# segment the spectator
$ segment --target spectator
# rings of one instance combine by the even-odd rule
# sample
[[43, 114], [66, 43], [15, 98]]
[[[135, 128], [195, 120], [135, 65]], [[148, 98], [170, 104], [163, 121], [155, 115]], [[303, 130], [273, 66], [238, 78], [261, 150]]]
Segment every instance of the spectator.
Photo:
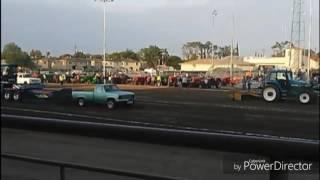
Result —
[[182, 79], [182, 87], [187, 87], [188, 80], [186, 76], [183, 76]]
[[221, 82], [219, 78], [213, 78], [213, 80], [215, 88], [217, 88], [218, 89]]
[[108, 83], [112, 83], [112, 75], [109, 75], [108, 78]]
[[172, 79], [171, 75], [168, 76], [168, 79], [167, 83], [168, 81], [167, 85], [169, 88], [172, 83]]
[[249, 92], [251, 89], [251, 85], [252, 81], [251, 83], [251, 77], [249, 75], [247, 78], [247, 87]]
[[47, 79], [46, 74], [43, 74], [42, 76], [44, 85], [46, 82], [47, 84]]
[[242, 81], [242, 89], [245, 90], [246, 88], [247, 79], [246, 76], [243, 76]]
[[155, 84], [156, 80], [154, 75], [151, 76], [151, 81], [152, 85], [155, 85], [156, 83]]
[[177, 83], [178, 87], [180, 87], [181, 89], [182, 85], [182, 79], [180, 75], [178, 78], [178, 82]]
[[96, 84], [100, 84], [101, 83], [100, 80], [101, 82], [100, 78], [100, 74], [98, 73], [95, 74]]
[[62, 74], [60, 74], [59, 77], [59, 81], [61, 86], [63, 86], [64, 80], [64, 78]]
[[209, 78], [205, 77], [204, 82], [204, 88], [209, 88], [208, 83], [208, 79]]
[[157, 86], [160, 87], [161, 85], [161, 76], [159, 74], [157, 77]]

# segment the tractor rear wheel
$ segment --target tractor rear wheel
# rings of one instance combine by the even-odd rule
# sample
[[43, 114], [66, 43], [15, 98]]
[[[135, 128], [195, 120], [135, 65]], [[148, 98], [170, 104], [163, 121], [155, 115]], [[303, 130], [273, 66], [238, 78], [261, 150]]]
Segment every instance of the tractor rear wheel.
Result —
[[272, 86], [268, 86], [263, 89], [263, 93], [262, 94], [265, 101], [270, 102], [274, 102], [278, 100], [279, 100], [280, 96], [279, 90], [276, 87]]

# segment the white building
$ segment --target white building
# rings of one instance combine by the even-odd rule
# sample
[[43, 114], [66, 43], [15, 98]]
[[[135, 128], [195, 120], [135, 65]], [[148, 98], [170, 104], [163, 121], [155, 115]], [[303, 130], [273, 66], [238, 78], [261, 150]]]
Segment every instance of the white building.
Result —
[[[180, 64], [181, 66], [181, 71], [184, 72], [207, 72], [210, 68], [210, 70], [218, 68], [230, 68], [231, 64], [231, 58], [230, 56], [219, 59], [213, 59], [215, 60], [209, 59], [202, 59], [190, 61], [185, 62]], [[253, 69], [255, 65], [255, 64], [249, 62], [245, 62], [242, 57], [235, 56], [232, 60], [233, 68], [239, 68], [243, 70], [244, 71], [249, 71]]]
[[[276, 68], [283, 68], [290, 69], [294, 72], [297, 72], [300, 68], [303, 72], [304, 71], [308, 68], [308, 59], [307, 54], [304, 55], [302, 49], [294, 48], [292, 49], [286, 49], [285, 52], [285, 56], [283, 57], [244, 57], [244, 61], [246, 62], [255, 64], [257, 67], [262, 66], [272, 66]], [[313, 56], [310, 59], [310, 70], [319, 70], [319, 57]]]

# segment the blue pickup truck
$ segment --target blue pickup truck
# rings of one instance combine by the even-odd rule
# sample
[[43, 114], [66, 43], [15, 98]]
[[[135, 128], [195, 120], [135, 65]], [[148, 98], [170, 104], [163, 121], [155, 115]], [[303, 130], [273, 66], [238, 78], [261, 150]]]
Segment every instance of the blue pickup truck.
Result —
[[133, 105], [135, 100], [135, 94], [132, 92], [125, 91], [121, 91], [116, 85], [112, 84], [97, 84], [94, 89], [93, 91], [72, 91], [72, 97], [73, 101], [77, 103], [77, 105], [82, 107], [89, 103], [103, 104], [107, 105], [108, 110], [109, 109], [114, 109], [118, 103], [119, 104]]

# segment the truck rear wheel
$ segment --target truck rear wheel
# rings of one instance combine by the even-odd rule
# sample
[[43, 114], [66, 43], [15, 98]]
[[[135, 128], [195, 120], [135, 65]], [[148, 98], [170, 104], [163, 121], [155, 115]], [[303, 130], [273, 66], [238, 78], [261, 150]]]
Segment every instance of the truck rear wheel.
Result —
[[4, 99], [7, 101], [9, 101], [11, 98], [11, 93], [9, 91], [5, 91], [4, 95]]
[[263, 89], [263, 97], [265, 101], [269, 102], [273, 102], [278, 100], [280, 96], [280, 94], [277, 88], [276, 88], [272, 86], [269, 86]]
[[299, 102], [302, 104], [306, 104], [310, 103], [311, 99], [310, 94], [306, 92], [302, 92], [304, 93], [299, 94]]
[[81, 107], [84, 107], [85, 105], [85, 100], [83, 98], [79, 98], [77, 101], [77, 105]]

